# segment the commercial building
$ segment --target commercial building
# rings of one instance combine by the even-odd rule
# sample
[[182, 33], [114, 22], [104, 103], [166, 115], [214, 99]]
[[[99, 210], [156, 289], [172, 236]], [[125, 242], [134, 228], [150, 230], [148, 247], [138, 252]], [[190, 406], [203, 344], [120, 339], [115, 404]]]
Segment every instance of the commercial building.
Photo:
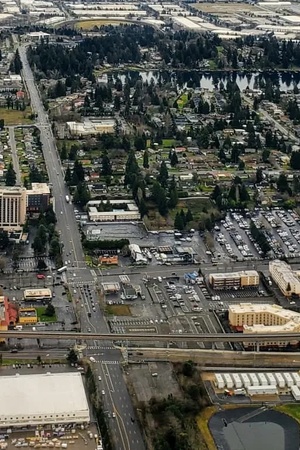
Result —
[[71, 137], [81, 137], [94, 136], [100, 134], [105, 134], [103, 133], [109, 134], [114, 133], [116, 124], [115, 119], [111, 118], [89, 118], [81, 122], [67, 122], [67, 131]]
[[24, 300], [27, 301], [41, 301], [45, 300], [50, 301], [52, 298], [52, 293], [51, 289], [47, 288], [43, 288], [45, 289], [25, 289], [23, 295]]
[[22, 325], [31, 325], [36, 324], [38, 320], [36, 308], [19, 308], [18, 321], [19, 324]]
[[104, 255], [99, 257], [99, 264], [104, 265], [118, 265], [118, 256], [116, 255]]
[[270, 262], [269, 263], [269, 271], [271, 276], [273, 280], [277, 285], [283, 294], [287, 297], [296, 296], [300, 296], [300, 285], [299, 272], [293, 271], [289, 265], [285, 261], [275, 260]]
[[123, 221], [127, 221], [140, 220], [141, 217], [137, 206], [134, 200], [110, 200], [109, 202], [106, 200], [92, 200], [87, 203], [89, 220], [95, 222], [106, 222]]
[[4, 186], [6, 187], [0, 187], [0, 228], [9, 231], [18, 231], [22, 229], [22, 225], [25, 223], [26, 217], [26, 189], [22, 187], [13, 186], [15, 187]]
[[[16, 306], [13, 304], [9, 302], [8, 298], [4, 296], [0, 296], [0, 330], [2, 331], [6, 331], [10, 328], [14, 327], [17, 321], [18, 312]], [[5, 339], [0, 339], [0, 342], [5, 342]]]
[[119, 292], [120, 290], [120, 284], [117, 282], [104, 282], [102, 283], [101, 283], [104, 293], [104, 294], [108, 295], [111, 294], [115, 294]]
[[83, 384], [81, 373], [46, 373], [48, 374], [13, 375], [1, 377], [0, 390], [0, 427], [6, 429], [12, 427], [35, 427], [39, 425], [62, 424], [81, 424], [90, 422], [90, 417], [88, 404]]
[[[270, 333], [274, 334], [279, 333], [288, 333], [299, 332], [300, 328], [300, 313], [299, 313], [285, 309], [278, 305], [258, 304], [245, 303], [243, 304], [229, 306], [229, 322], [231, 327], [237, 331], [249, 334]], [[289, 344], [294, 346], [299, 344], [297, 341], [292, 340], [288, 342], [283, 340], [278, 342], [269, 340], [261, 344], [262, 346], [271, 347], [284, 347]], [[244, 344], [244, 345], [249, 347], [254, 345], [252, 343]]]
[[259, 286], [259, 275], [257, 271], [253, 270], [244, 271], [225, 273], [217, 273], [209, 274], [209, 282], [213, 289], [219, 290], [224, 289], [232, 289], [236, 288], [238, 289], [242, 288], [257, 287]]
[[136, 244], [130, 244], [129, 247], [130, 253], [133, 260], [136, 264], [147, 264], [148, 261], [146, 256], [144, 256], [140, 247]]
[[45, 211], [48, 207], [50, 203], [50, 189], [47, 183], [32, 183], [32, 188], [29, 190], [27, 190], [27, 212], [40, 212]]

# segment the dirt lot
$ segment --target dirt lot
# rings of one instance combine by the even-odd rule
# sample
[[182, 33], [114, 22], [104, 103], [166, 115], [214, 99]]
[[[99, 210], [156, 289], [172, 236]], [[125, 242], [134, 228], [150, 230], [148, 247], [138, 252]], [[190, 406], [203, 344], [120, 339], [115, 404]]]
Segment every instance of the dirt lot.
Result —
[[[88, 433], [90, 432], [93, 433], [93, 436], [98, 433], [96, 428], [94, 425], [90, 425], [86, 430], [82, 430], [78, 428], [74, 434], [69, 432], [63, 437], [66, 439], [60, 438], [55, 438], [54, 439], [52, 435], [48, 441], [47, 439], [48, 444], [51, 440], [55, 444], [61, 443], [59, 444], [65, 443], [70, 444], [72, 450], [82, 450], [83, 448], [86, 450], [95, 450], [97, 445], [95, 438], [90, 438]], [[16, 450], [16, 441], [19, 442], [23, 441], [27, 443], [33, 441], [38, 445], [38, 440], [35, 436], [35, 431], [21, 431], [12, 433], [7, 441], [8, 445], [7, 450]], [[43, 444], [43, 448], [52, 448], [44, 445]], [[61, 447], [55, 447], [60, 449]], [[42, 444], [39, 445], [42, 447]]]
[[[168, 363], [153, 363], [130, 365], [127, 372], [128, 381], [135, 393], [137, 401], [148, 402], [153, 397], [160, 399], [166, 398], [170, 394], [180, 396], [180, 391], [176, 380], [173, 373], [172, 366]], [[157, 373], [157, 377], [152, 376], [153, 373]]]
[[241, 3], [208, 3], [204, 2], [206, 3], [200, 3], [193, 5], [196, 8], [204, 12], [218, 15], [225, 14], [230, 14], [240, 12], [253, 11], [254, 8], [255, 10], [255, 6], [249, 4]]

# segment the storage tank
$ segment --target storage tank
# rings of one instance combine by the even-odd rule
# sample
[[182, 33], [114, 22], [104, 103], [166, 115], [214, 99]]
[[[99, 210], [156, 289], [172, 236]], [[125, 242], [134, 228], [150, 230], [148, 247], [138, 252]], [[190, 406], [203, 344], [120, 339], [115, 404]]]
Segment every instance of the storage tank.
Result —
[[233, 381], [230, 375], [231, 374], [222, 374], [224, 381], [225, 384], [227, 388], [232, 389], [234, 385], [233, 386]]
[[277, 387], [274, 385], [268, 385], [264, 386], [249, 386], [247, 390], [249, 395], [251, 396], [256, 395], [272, 395], [277, 394]]
[[296, 401], [300, 401], [300, 388], [299, 390], [298, 386], [294, 385], [291, 388], [291, 392], [293, 396]]
[[250, 373], [249, 376], [251, 384], [251, 386], [259, 386], [259, 382], [257, 377], [255, 373]]
[[268, 384], [271, 385], [277, 385], [277, 381], [273, 373], [265, 373], [266, 379], [268, 380]]
[[244, 373], [241, 373], [240, 376], [241, 379], [244, 387], [246, 388], [250, 386], [251, 385], [250, 380], [248, 374]]
[[[268, 382], [264, 374], [265, 373], [258, 373], [257, 375], [259, 382], [261, 386], [267, 386], [268, 384]], [[276, 386], [276, 383], [275, 384]]]
[[234, 384], [237, 389], [242, 388], [243, 385], [241, 379], [239, 375], [235, 373], [234, 373], [232, 374], [231, 375], [231, 376], [233, 380]]
[[286, 386], [289, 387], [290, 387], [295, 384], [294, 383], [293, 379], [290, 373], [284, 372], [282, 375], [286, 382]]
[[286, 384], [285, 380], [282, 375], [281, 373], [275, 373], [274, 376], [277, 381], [277, 385], [281, 388], [284, 388]]
[[300, 386], [300, 375], [296, 372], [292, 372], [291, 375], [293, 379], [295, 385], [299, 388]]
[[218, 373], [215, 373], [215, 384], [218, 389], [224, 389], [225, 387], [225, 385], [222, 375]]

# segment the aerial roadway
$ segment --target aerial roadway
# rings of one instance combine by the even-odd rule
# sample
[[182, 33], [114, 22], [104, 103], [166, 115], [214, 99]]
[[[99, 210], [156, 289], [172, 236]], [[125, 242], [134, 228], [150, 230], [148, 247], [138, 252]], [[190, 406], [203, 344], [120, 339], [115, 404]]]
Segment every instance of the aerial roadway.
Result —
[[42, 339], [65, 340], [73, 339], [77, 341], [111, 341], [119, 342], [126, 341], [135, 342], [140, 341], [163, 342], [169, 342], [173, 341], [180, 342], [189, 342], [193, 341], [210, 342], [249, 342], [262, 343], [268, 341], [282, 341], [293, 342], [300, 341], [300, 332], [294, 333], [269, 333], [265, 334], [261, 333], [253, 334], [229, 333], [212, 333], [190, 334], [186, 333], [182, 334], [162, 334], [140, 333], [129, 333], [115, 334], [107, 333], [103, 334], [95, 333], [73, 332], [66, 332], [24, 331], [14, 331], [0, 331], [0, 339], [10, 337], [32, 339]]
[[[86, 265], [81, 240], [69, 191], [64, 181], [64, 174], [47, 113], [44, 108], [33, 74], [28, 62], [25, 46], [20, 46], [19, 51], [22, 67], [22, 76], [31, 100], [32, 111], [36, 114], [37, 121], [36, 125], [40, 130], [40, 138], [49, 179], [52, 185], [52, 194], [54, 198], [54, 207], [57, 219], [57, 228], [60, 234], [64, 264], [68, 266], [67, 275], [68, 283], [74, 286], [79, 280], [92, 288], [95, 302], [95, 310], [89, 318], [90, 307], [85, 300], [80, 312], [80, 320], [81, 330], [86, 331], [90, 330], [97, 334], [108, 333], [108, 328], [98, 305], [94, 284], [95, 280], [91, 271]], [[105, 409], [110, 413], [115, 413], [115, 418], [109, 422], [113, 444], [120, 450], [144, 450], [145, 448], [129, 394], [123, 376], [122, 369], [119, 363], [120, 357], [120, 351], [113, 347], [111, 343], [103, 343], [103, 347], [96, 354], [94, 349], [98, 350], [96, 340], [91, 347], [86, 348], [86, 355], [95, 359], [94, 368], [98, 378], [98, 390], [103, 393], [103, 401]], [[39, 338], [39, 332], [34, 337]], [[62, 339], [68, 338], [65, 334]], [[17, 337], [22, 338], [21, 334]]]

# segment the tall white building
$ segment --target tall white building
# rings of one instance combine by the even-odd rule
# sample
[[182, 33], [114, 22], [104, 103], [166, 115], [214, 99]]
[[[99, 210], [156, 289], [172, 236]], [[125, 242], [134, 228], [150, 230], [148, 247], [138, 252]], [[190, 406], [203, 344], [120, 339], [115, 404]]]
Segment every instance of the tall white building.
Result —
[[25, 223], [26, 217], [26, 203], [27, 199], [26, 194], [26, 189], [22, 187], [12, 187], [6, 186], [4, 187], [0, 187], [0, 228], [9, 231], [18, 231], [22, 229], [22, 225]]

